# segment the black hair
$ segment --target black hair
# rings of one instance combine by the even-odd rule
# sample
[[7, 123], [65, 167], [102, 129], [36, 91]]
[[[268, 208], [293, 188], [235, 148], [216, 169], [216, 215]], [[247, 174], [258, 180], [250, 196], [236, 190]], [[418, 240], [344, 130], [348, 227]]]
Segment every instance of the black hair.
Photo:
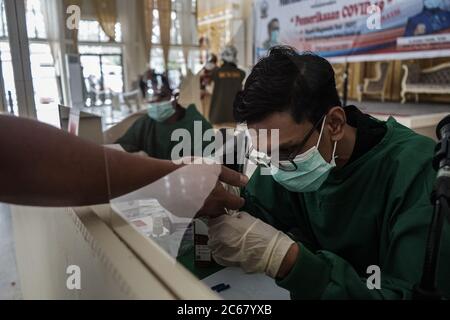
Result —
[[268, 26], [269, 31], [270, 30], [274, 23], [279, 23], [279, 20], [276, 18], [274, 18], [270, 20], [267, 26]]
[[341, 102], [336, 88], [334, 71], [330, 63], [325, 59], [309, 52], [298, 54], [294, 48], [286, 46], [277, 46], [270, 49], [268, 55], [260, 60], [253, 68], [246, 82], [243, 90], [236, 97], [234, 104], [234, 115], [236, 121], [249, 123], [262, 120], [266, 117], [276, 112], [289, 112], [298, 124], [305, 119], [313, 123], [319, 121], [333, 106], [341, 106]]
[[217, 63], [218, 59], [216, 54], [212, 53], [209, 59], [209, 62], [211, 62], [215, 64]]

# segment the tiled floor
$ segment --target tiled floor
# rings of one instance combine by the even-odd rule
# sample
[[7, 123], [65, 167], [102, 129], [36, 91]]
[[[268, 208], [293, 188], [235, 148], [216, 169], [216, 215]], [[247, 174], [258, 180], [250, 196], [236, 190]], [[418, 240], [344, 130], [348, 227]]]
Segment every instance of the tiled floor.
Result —
[[4, 204], [0, 203], [0, 300], [13, 299], [20, 299], [22, 298], [17, 270], [15, 255], [14, 243], [12, 227], [11, 214], [8, 206]]

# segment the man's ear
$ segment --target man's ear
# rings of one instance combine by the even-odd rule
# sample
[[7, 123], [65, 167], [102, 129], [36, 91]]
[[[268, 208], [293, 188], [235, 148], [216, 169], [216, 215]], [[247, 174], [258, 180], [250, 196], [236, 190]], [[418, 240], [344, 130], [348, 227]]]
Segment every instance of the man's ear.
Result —
[[328, 126], [330, 134], [332, 141], [338, 141], [342, 139], [344, 135], [344, 129], [347, 122], [346, 116], [345, 112], [343, 108], [339, 106], [337, 106], [330, 109], [327, 115], [326, 121], [327, 121], [326, 125]]

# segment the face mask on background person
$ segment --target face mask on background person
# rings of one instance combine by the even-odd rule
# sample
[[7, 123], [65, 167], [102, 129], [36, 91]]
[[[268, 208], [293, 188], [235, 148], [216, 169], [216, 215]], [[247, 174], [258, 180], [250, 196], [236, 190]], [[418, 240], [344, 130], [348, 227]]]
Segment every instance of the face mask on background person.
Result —
[[172, 116], [175, 112], [175, 108], [174, 108], [171, 100], [167, 100], [169, 101], [158, 102], [149, 104], [147, 111], [150, 118], [158, 122], [163, 122]]
[[280, 31], [278, 30], [272, 30], [271, 33], [271, 42], [274, 43], [278, 43], [279, 35]]
[[[273, 165], [271, 165], [271, 170], [274, 180], [290, 191], [295, 192], [316, 192], [327, 178], [330, 172], [336, 165], [335, 160], [335, 156], [337, 141], [334, 144], [331, 162], [327, 163], [318, 150], [319, 143], [320, 143], [326, 119], [326, 116], [323, 121], [318, 141], [316, 145], [307, 151], [296, 156], [292, 161], [296, 164], [297, 168], [295, 171], [284, 171]], [[280, 161], [280, 164], [283, 164], [287, 166], [292, 165], [289, 161]]]
[[438, 8], [441, 6], [441, 0], [424, 0], [424, 6], [429, 9], [433, 9]]
[[442, 0], [442, 2], [440, 6], [441, 9], [444, 10], [450, 11], [450, 0]]
[[212, 62], [207, 62], [205, 65], [205, 69], [209, 71], [213, 70], [214, 69], [216, 65]]

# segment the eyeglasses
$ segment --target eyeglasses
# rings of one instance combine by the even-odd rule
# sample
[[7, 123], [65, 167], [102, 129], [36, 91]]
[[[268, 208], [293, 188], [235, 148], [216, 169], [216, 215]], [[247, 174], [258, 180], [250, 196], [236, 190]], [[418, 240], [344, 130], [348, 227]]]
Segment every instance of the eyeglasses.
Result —
[[[294, 171], [298, 169], [297, 165], [294, 161], [295, 157], [299, 154], [306, 144], [311, 137], [314, 132], [320, 125], [323, 121], [326, 115], [323, 115], [314, 125], [307, 134], [300, 144], [296, 147], [294, 151], [287, 156], [279, 155], [279, 161], [273, 165], [284, 171]], [[245, 157], [257, 165], [263, 167], [268, 168], [272, 165], [272, 160], [270, 156], [263, 154], [259, 152], [251, 145]]]

